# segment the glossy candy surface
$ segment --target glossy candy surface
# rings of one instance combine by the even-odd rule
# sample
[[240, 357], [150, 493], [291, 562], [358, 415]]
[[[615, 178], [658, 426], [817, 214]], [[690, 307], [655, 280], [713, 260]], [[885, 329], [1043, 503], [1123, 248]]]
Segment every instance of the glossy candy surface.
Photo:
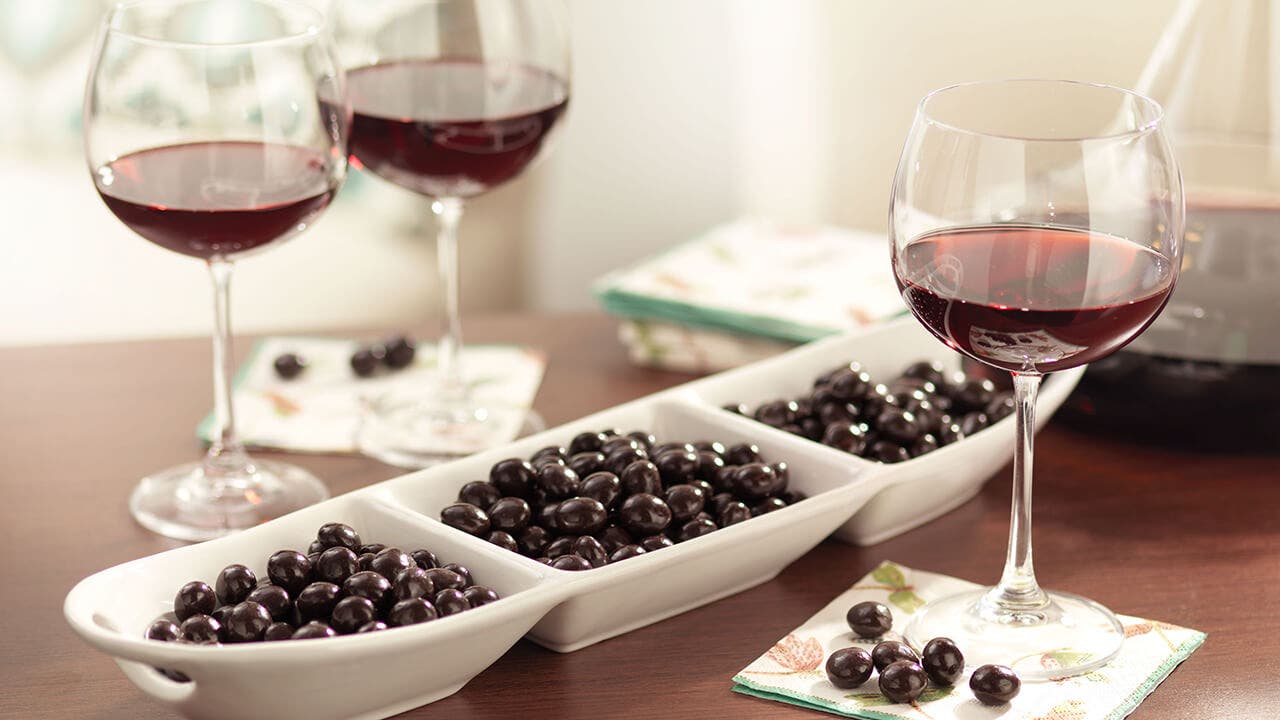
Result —
[[919, 698], [927, 686], [928, 682], [928, 677], [920, 665], [915, 662], [907, 660], [901, 660], [892, 663], [880, 671], [878, 685], [881, 693], [893, 703], [910, 703]]
[[1009, 702], [1019, 694], [1021, 685], [1020, 679], [1012, 669], [1001, 665], [983, 665], [975, 670], [970, 678], [970, 688], [978, 700], [985, 705], [999, 705]]
[[[1015, 401], [1009, 392], [999, 392], [988, 378], [959, 376], [958, 381], [948, 381], [940, 363], [920, 360], [905, 367], [901, 375], [886, 384], [875, 383], [857, 363], [842, 365], [819, 375], [810, 394], [790, 400], [780, 399], [764, 401], [753, 411], [745, 405], [727, 405], [724, 410], [752, 417], [759, 422], [880, 463], [898, 463], [923, 455], [982, 430], [1013, 413]], [[753, 461], [743, 450], [730, 448], [724, 459], [734, 465]]]
[[892, 626], [892, 614], [888, 607], [881, 603], [872, 601], [864, 601], [854, 605], [847, 611], [846, 620], [849, 626], [858, 636], [869, 639], [880, 637], [889, 631]]
[[921, 665], [933, 683], [939, 686], [946, 686], [953, 685], [963, 673], [964, 667], [964, 655], [953, 640], [943, 637], [931, 639], [924, 647], [921, 653]]
[[825, 670], [829, 681], [838, 688], [848, 689], [860, 686], [870, 678], [874, 668], [871, 656], [863, 647], [850, 647], [836, 650], [828, 658], [825, 666]]
[[879, 643], [872, 649], [871, 653], [874, 664], [877, 670], [882, 672], [888, 665], [900, 661], [909, 661], [917, 664], [920, 659], [916, 652], [907, 644], [899, 641], [887, 640]]
[[[580, 571], [618, 562], [698, 537], [782, 509], [805, 496], [790, 492], [790, 468], [785, 460], [764, 457], [753, 443], [726, 444], [705, 438], [695, 442], [663, 441], [642, 429], [627, 433], [611, 429], [581, 432], [569, 439], [568, 446], [549, 445], [533, 453], [528, 460], [510, 457], [491, 466], [488, 481], [471, 480], [458, 491], [457, 502], [442, 509], [440, 517], [445, 524], [559, 569]], [[784, 402], [775, 409], [778, 419], [813, 412], [811, 401]]]
[[[500, 595], [490, 587], [477, 585], [470, 569], [455, 562], [443, 563], [430, 549], [418, 548], [409, 553], [377, 543], [362, 544], [359, 533], [341, 522], [324, 524], [310, 544], [311, 557], [293, 550], [280, 550], [267, 558], [267, 577], [259, 581], [248, 565], [228, 564], [215, 577], [216, 590], [200, 580], [185, 584], [175, 596], [174, 610], [153, 621], [143, 633], [147, 640], [210, 644], [321, 638], [420, 623], [442, 616], [455, 614], [498, 601]], [[603, 565], [609, 559], [598, 540], [586, 534], [576, 540], [574, 559], [565, 565], [590, 564], [583, 556]], [[515, 539], [505, 533], [511, 550], [517, 549]], [[509, 503], [518, 516], [518, 503]]]

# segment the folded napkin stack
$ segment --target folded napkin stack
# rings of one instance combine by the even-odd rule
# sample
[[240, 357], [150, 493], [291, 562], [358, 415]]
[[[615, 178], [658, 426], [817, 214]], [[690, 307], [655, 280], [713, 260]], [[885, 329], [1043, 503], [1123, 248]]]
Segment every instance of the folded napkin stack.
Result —
[[743, 220], [715, 228], [703, 236], [635, 266], [609, 274], [597, 282], [594, 291], [607, 311], [624, 319], [620, 335], [637, 363], [682, 370], [709, 371], [724, 369], [772, 355], [794, 345], [850, 329], [878, 323], [904, 311], [890, 268], [887, 242], [882, 235], [827, 227], [794, 227], [753, 220]]

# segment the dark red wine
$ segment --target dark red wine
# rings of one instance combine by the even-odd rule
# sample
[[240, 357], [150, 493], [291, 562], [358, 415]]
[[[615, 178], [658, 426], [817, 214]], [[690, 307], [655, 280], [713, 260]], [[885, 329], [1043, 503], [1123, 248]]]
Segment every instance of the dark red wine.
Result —
[[332, 159], [319, 151], [291, 145], [231, 141], [193, 143], [159, 147], [126, 155], [99, 168], [94, 177], [97, 189], [110, 210], [139, 235], [169, 250], [205, 259], [236, 256], [301, 231], [330, 201], [336, 188], [330, 171]]
[[1114, 355], [1090, 365], [1081, 382], [1061, 410], [1061, 417], [1088, 431], [1186, 449], [1280, 453], [1280, 334], [1275, 331], [1280, 313], [1280, 284], [1275, 280], [1280, 258], [1280, 207], [1252, 205], [1255, 199], [1219, 197], [1188, 204], [1183, 270], [1166, 309], [1137, 342]]
[[1015, 225], [990, 225], [949, 229], [922, 236], [910, 242], [894, 260], [894, 269], [904, 300], [916, 317], [934, 334], [954, 348], [980, 361], [1009, 370], [1056, 371], [1088, 363], [1106, 356], [1128, 343], [1152, 321], [1166, 302], [1173, 285], [1172, 264], [1158, 252], [1117, 237], [1083, 230]]
[[354, 115], [350, 138], [352, 164], [365, 168], [394, 183], [431, 197], [471, 197], [514, 178], [530, 164], [568, 105], [568, 88], [563, 80], [550, 73], [526, 66], [451, 60], [408, 60], [358, 68], [348, 72], [348, 91]]

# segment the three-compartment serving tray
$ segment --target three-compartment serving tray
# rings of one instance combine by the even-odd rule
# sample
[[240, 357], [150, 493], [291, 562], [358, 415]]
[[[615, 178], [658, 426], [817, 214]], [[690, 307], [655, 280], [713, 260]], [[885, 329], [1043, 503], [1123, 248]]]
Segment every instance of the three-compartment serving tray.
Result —
[[[492, 663], [523, 635], [555, 651], [570, 652], [766, 582], [833, 532], [842, 540], [862, 544], [876, 543], [943, 514], [974, 495], [988, 477], [1010, 459], [1014, 442], [1014, 420], [1009, 417], [970, 437], [911, 461], [888, 465], [864, 460], [719, 409], [722, 404], [800, 396], [818, 374], [844, 361], [859, 360], [875, 379], [889, 379], [915, 359], [936, 359], [956, 370], [960, 359], [908, 317], [868, 332], [823, 340], [767, 360], [657, 393], [470, 457], [396, 478], [321, 503], [236, 535], [154, 555], [107, 569], [81, 581], [67, 596], [63, 612], [74, 630], [92, 645], [112, 656], [131, 680], [146, 693], [190, 718], [382, 718], [450, 695]], [[661, 439], [755, 442], [767, 460], [785, 459], [790, 465], [791, 486], [809, 499], [669, 548], [581, 573], [557, 570], [441, 524], [436, 518], [465, 482], [486, 478], [491, 464], [508, 457], [524, 457], [549, 444], [565, 444], [579, 432], [606, 428], [645, 429]], [[445, 560], [463, 564], [504, 599], [461, 614], [396, 630], [306, 642], [280, 642], [210, 647], [145, 640], [142, 632], [154, 618], [171, 609], [174, 590], [192, 579], [210, 580], [227, 564], [257, 560], [251, 567], [262, 576], [264, 559], [281, 548], [304, 548], [322, 523], [350, 523], [369, 541], [408, 548], [429, 547]], [[1078, 381], [1082, 368], [1050, 377], [1040, 395], [1037, 426], [1046, 421]], [[159, 667], [182, 672], [191, 682], [176, 682], [154, 670]]]

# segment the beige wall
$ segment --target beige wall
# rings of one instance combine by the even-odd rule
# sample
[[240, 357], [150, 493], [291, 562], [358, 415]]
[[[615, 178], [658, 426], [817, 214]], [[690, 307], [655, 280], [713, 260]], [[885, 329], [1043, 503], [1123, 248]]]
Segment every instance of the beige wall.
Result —
[[674, 0], [580, 0], [572, 4], [577, 16], [576, 49], [580, 60], [571, 126], [540, 174], [539, 230], [528, 284], [532, 305], [550, 307], [591, 306], [583, 283], [563, 284], [548, 269], [571, 264], [590, 277], [678, 242], [710, 223], [734, 213], [757, 213], [883, 231], [893, 170], [920, 95], [949, 83], [989, 77], [1059, 77], [1133, 85], [1177, 0], [1074, 0], [1067, 4], [1032, 1], [854, 0]]
[[832, 14], [822, 38], [838, 61], [831, 66], [831, 113], [840, 120], [838, 131], [832, 133], [825, 173], [825, 218], [835, 223], [880, 230], [885, 226], [891, 178], [918, 100], [931, 89], [966, 80], [1003, 77], [1051, 77], [1133, 86], [1177, 0], [1073, 0], [1069, 2], [1030, 2], [1011, 0], [983, 0], [976, 2], [945, 2], [933, 0], [851, 2], [830, 0], [826, 3]]
[[[715, 223], [746, 213], [883, 230], [889, 183], [916, 101], [929, 89], [964, 80], [1002, 76], [1051, 76], [1132, 85], [1177, 0], [970, 1], [916, 0], [568, 0], [573, 15], [574, 93], [567, 123], [546, 160], [527, 177], [472, 204], [463, 225], [464, 308], [592, 308], [588, 285], [598, 275], [682, 241]], [[0, 204], [8, 231], [0, 249], [1, 343], [203, 333], [208, 328], [207, 287], [199, 263], [160, 251], [131, 236], [102, 208], [81, 165], [72, 120], [84, 71], [85, 47], [61, 60], [42, 81], [40, 103], [4, 102], [6, 110], [34, 108], [36, 125], [57, 129], [50, 147], [30, 147], [17, 133], [23, 118], [1, 116]], [[312, 233], [244, 263], [235, 290], [238, 327], [247, 330], [305, 330], [318, 327], [411, 324], [435, 307], [434, 271], [421, 202], [373, 180], [351, 187]], [[20, 98], [25, 91], [0, 62], [0, 95]]]
[[1177, 0], [1075, 0], [1071, 2], [894, 0], [576, 0], [575, 43], [578, 60], [571, 122], [557, 149], [540, 170], [533, 261], [526, 266], [528, 297], [534, 307], [574, 308], [592, 305], [583, 281], [568, 282], [556, 269], [572, 266], [574, 278], [589, 278], [685, 239], [711, 223], [741, 212], [883, 230], [890, 182], [917, 101], [929, 90], [959, 81], [1012, 76], [1057, 77], [1133, 85]]

